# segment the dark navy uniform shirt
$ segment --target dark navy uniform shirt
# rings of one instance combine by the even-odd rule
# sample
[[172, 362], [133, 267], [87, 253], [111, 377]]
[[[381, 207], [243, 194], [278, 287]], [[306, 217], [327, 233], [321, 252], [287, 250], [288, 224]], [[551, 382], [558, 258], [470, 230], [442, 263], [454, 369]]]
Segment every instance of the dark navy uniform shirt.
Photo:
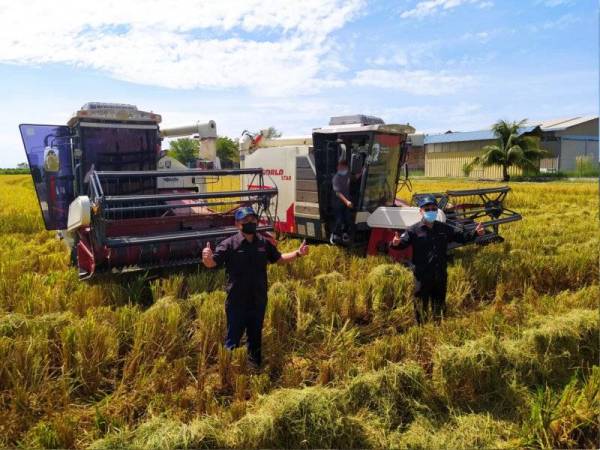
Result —
[[219, 244], [214, 251], [213, 258], [219, 267], [224, 265], [228, 276], [227, 291], [230, 299], [245, 297], [251, 297], [257, 300], [267, 299], [267, 264], [276, 262], [281, 258], [281, 254], [273, 244], [259, 234], [256, 234], [252, 242], [247, 241], [242, 233], [238, 233], [226, 239]]
[[431, 277], [435, 277], [446, 274], [447, 264], [447, 254], [448, 244], [453, 241], [464, 243], [471, 241], [475, 238], [475, 231], [467, 232], [457, 231], [450, 226], [442, 222], [434, 221], [431, 228], [427, 226], [424, 220], [421, 221], [409, 227], [401, 236], [400, 243], [396, 248], [403, 249], [411, 245], [413, 250], [412, 257], [416, 277], [420, 279]]

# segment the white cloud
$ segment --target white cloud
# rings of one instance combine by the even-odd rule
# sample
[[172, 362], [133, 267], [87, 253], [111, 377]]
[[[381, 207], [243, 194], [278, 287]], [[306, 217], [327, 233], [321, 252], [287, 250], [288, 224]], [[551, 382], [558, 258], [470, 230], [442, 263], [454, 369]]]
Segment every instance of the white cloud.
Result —
[[546, 21], [539, 25], [530, 25], [528, 28], [533, 32], [538, 32], [544, 30], [563, 30], [576, 23], [581, 22], [581, 18], [577, 17], [570, 13], [567, 13], [556, 19], [552, 20]]
[[544, 6], [553, 7], [572, 4], [575, 0], [537, 0], [535, 4], [543, 4]]
[[381, 88], [392, 89], [409, 93], [415, 95], [441, 95], [454, 93], [465, 87], [474, 84], [474, 78], [469, 75], [454, 75], [444, 72], [434, 72], [426, 70], [397, 70], [369, 69], [358, 72], [352, 82], [353, 84], [361, 86], [369, 86]]
[[480, 43], [485, 43], [489, 41], [491, 36], [491, 33], [487, 31], [482, 31], [484, 32], [478, 32], [474, 33], [470, 32], [464, 33], [460, 38], [461, 41], [476, 41]]
[[420, 19], [430, 15], [433, 15], [441, 11], [448, 11], [464, 4], [472, 4], [477, 5], [481, 8], [487, 8], [493, 6], [493, 2], [484, 0], [427, 0], [423, 1], [420, 1], [411, 9], [404, 11], [399, 15], [403, 18], [416, 18]]
[[[118, 79], [144, 84], [175, 88], [211, 87], [216, 88], [245, 87], [265, 95], [280, 95], [292, 92], [308, 92], [337, 83], [333, 74], [336, 66], [329, 35], [359, 14], [364, 0], [305, 0], [300, 2], [281, 0], [181, 0], [175, 3], [158, 0], [132, 1], [105, 0], [93, 2], [32, 0], [27, 2], [6, 2], [0, 5], [0, 62], [33, 65], [48, 63], [68, 64], [100, 70]], [[328, 60], [327, 76], [323, 75], [323, 60]], [[260, 40], [251, 35], [260, 31]]]
[[372, 64], [378, 66], [407, 66], [409, 62], [406, 52], [401, 50], [386, 52], [376, 57], [367, 59], [367, 63]]
[[454, 131], [468, 131], [487, 128], [491, 122], [491, 116], [486, 112], [482, 110], [482, 106], [477, 103], [471, 103], [463, 101], [456, 104], [424, 104], [385, 108], [381, 113], [388, 123], [409, 123], [414, 124], [419, 132], [432, 134], [444, 132], [450, 129]]

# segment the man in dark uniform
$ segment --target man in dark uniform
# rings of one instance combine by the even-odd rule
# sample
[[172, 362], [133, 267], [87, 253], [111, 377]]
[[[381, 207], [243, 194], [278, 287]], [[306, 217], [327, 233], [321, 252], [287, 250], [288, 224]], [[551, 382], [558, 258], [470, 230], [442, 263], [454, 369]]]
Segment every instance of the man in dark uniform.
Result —
[[257, 215], [251, 207], [242, 207], [235, 212], [235, 223], [240, 232], [220, 242], [213, 253], [209, 242], [203, 250], [202, 255], [203, 264], [208, 268], [225, 266], [228, 277], [226, 306], [227, 330], [225, 345], [230, 350], [239, 346], [242, 336], [246, 331], [250, 363], [257, 367], [261, 365], [261, 356], [262, 327], [267, 303], [267, 263], [286, 263], [308, 254], [308, 245], [304, 241], [297, 251], [281, 254], [271, 242], [256, 232], [257, 224]]
[[416, 283], [415, 296], [415, 313], [417, 323], [421, 324], [425, 320], [430, 304], [435, 322], [439, 322], [445, 309], [445, 303], [447, 283], [447, 252], [448, 244], [453, 241], [464, 243], [469, 242], [485, 232], [483, 226], [479, 223], [474, 230], [469, 232], [457, 231], [451, 226], [437, 220], [438, 212], [437, 203], [434, 196], [425, 196], [420, 198], [418, 203], [422, 220], [411, 226], [401, 236], [397, 231], [392, 241], [392, 247], [398, 249], [405, 249], [412, 244], [412, 260]]

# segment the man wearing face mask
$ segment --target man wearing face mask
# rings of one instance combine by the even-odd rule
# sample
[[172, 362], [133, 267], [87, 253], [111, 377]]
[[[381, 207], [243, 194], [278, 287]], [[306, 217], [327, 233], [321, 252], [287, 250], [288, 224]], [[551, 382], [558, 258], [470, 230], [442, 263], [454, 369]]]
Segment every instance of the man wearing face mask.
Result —
[[340, 159], [337, 166], [337, 171], [332, 180], [333, 191], [335, 195], [333, 209], [335, 220], [334, 229], [330, 237], [330, 243], [334, 245], [339, 242], [341, 236], [342, 242], [346, 243], [350, 240], [348, 233], [350, 230], [352, 222], [351, 210], [353, 205], [350, 199], [350, 185], [351, 175], [349, 174], [348, 165], [346, 160]]
[[419, 199], [418, 203], [422, 220], [411, 226], [401, 235], [397, 231], [392, 241], [392, 247], [398, 249], [405, 249], [412, 244], [412, 259], [416, 284], [415, 297], [415, 314], [417, 323], [422, 324], [428, 314], [429, 305], [430, 303], [435, 322], [439, 322], [445, 309], [445, 302], [447, 282], [447, 254], [448, 244], [453, 241], [463, 243], [469, 242], [475, 239], [477, 235], [482, 235], [486, 232], [480, 222], [473, 231], [464, 232], [456, 230], [451, 226], [437, 220], [438, 210], [436, 199], [432, 196], [424, 196]]
[[239, 232], [221, 242], [213, 252], [208, 242], [202, 253], [203, 264], [208, 268], [225, 266], [228, 277], [226, 306], [227, 332], [225, 346], [231, 350], [239, 346], [242, 337], [245, 331], [247, 338], [248, 352], [250, 363], [255, 367], [259, 367], [262, 361], [261, 354], [262, 328], [267, 302], [267, 263], [287, 263], [308, 254], [308, 246], [304, 240], [297, 251], [281, 254], [273, 244], [263, 236], [257, 233], [257, 215], [251, 207], [240, 207], [235, 214], [235, 224]]

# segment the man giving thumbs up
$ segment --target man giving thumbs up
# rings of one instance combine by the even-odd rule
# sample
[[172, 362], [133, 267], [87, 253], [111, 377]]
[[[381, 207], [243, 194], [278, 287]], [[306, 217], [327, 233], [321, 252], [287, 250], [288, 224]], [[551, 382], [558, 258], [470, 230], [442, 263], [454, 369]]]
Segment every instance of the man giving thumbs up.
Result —
[[208, 268], [225, 266], [228, 278], [226, 303], [227, 331], [225, 346], [230, 350], [238, 347], [245, 331], [247, 336], [249, 360], [255, 367], [259, 367], [261, 363], [262, 328], [267, 302], [268, 281], [266, 268], [269, 263], [286, 263], [308, 254], [309, 248], [305, 241], [301, 245], [297, 251], [281, 254], [273, 244], [256, 232], [258, 218], [252, 207], [242, 207], [235, 212], [235, 224], [240, 232], [220, 242], [213, 253], [209, 242], [202, 251], [202, 262]]

